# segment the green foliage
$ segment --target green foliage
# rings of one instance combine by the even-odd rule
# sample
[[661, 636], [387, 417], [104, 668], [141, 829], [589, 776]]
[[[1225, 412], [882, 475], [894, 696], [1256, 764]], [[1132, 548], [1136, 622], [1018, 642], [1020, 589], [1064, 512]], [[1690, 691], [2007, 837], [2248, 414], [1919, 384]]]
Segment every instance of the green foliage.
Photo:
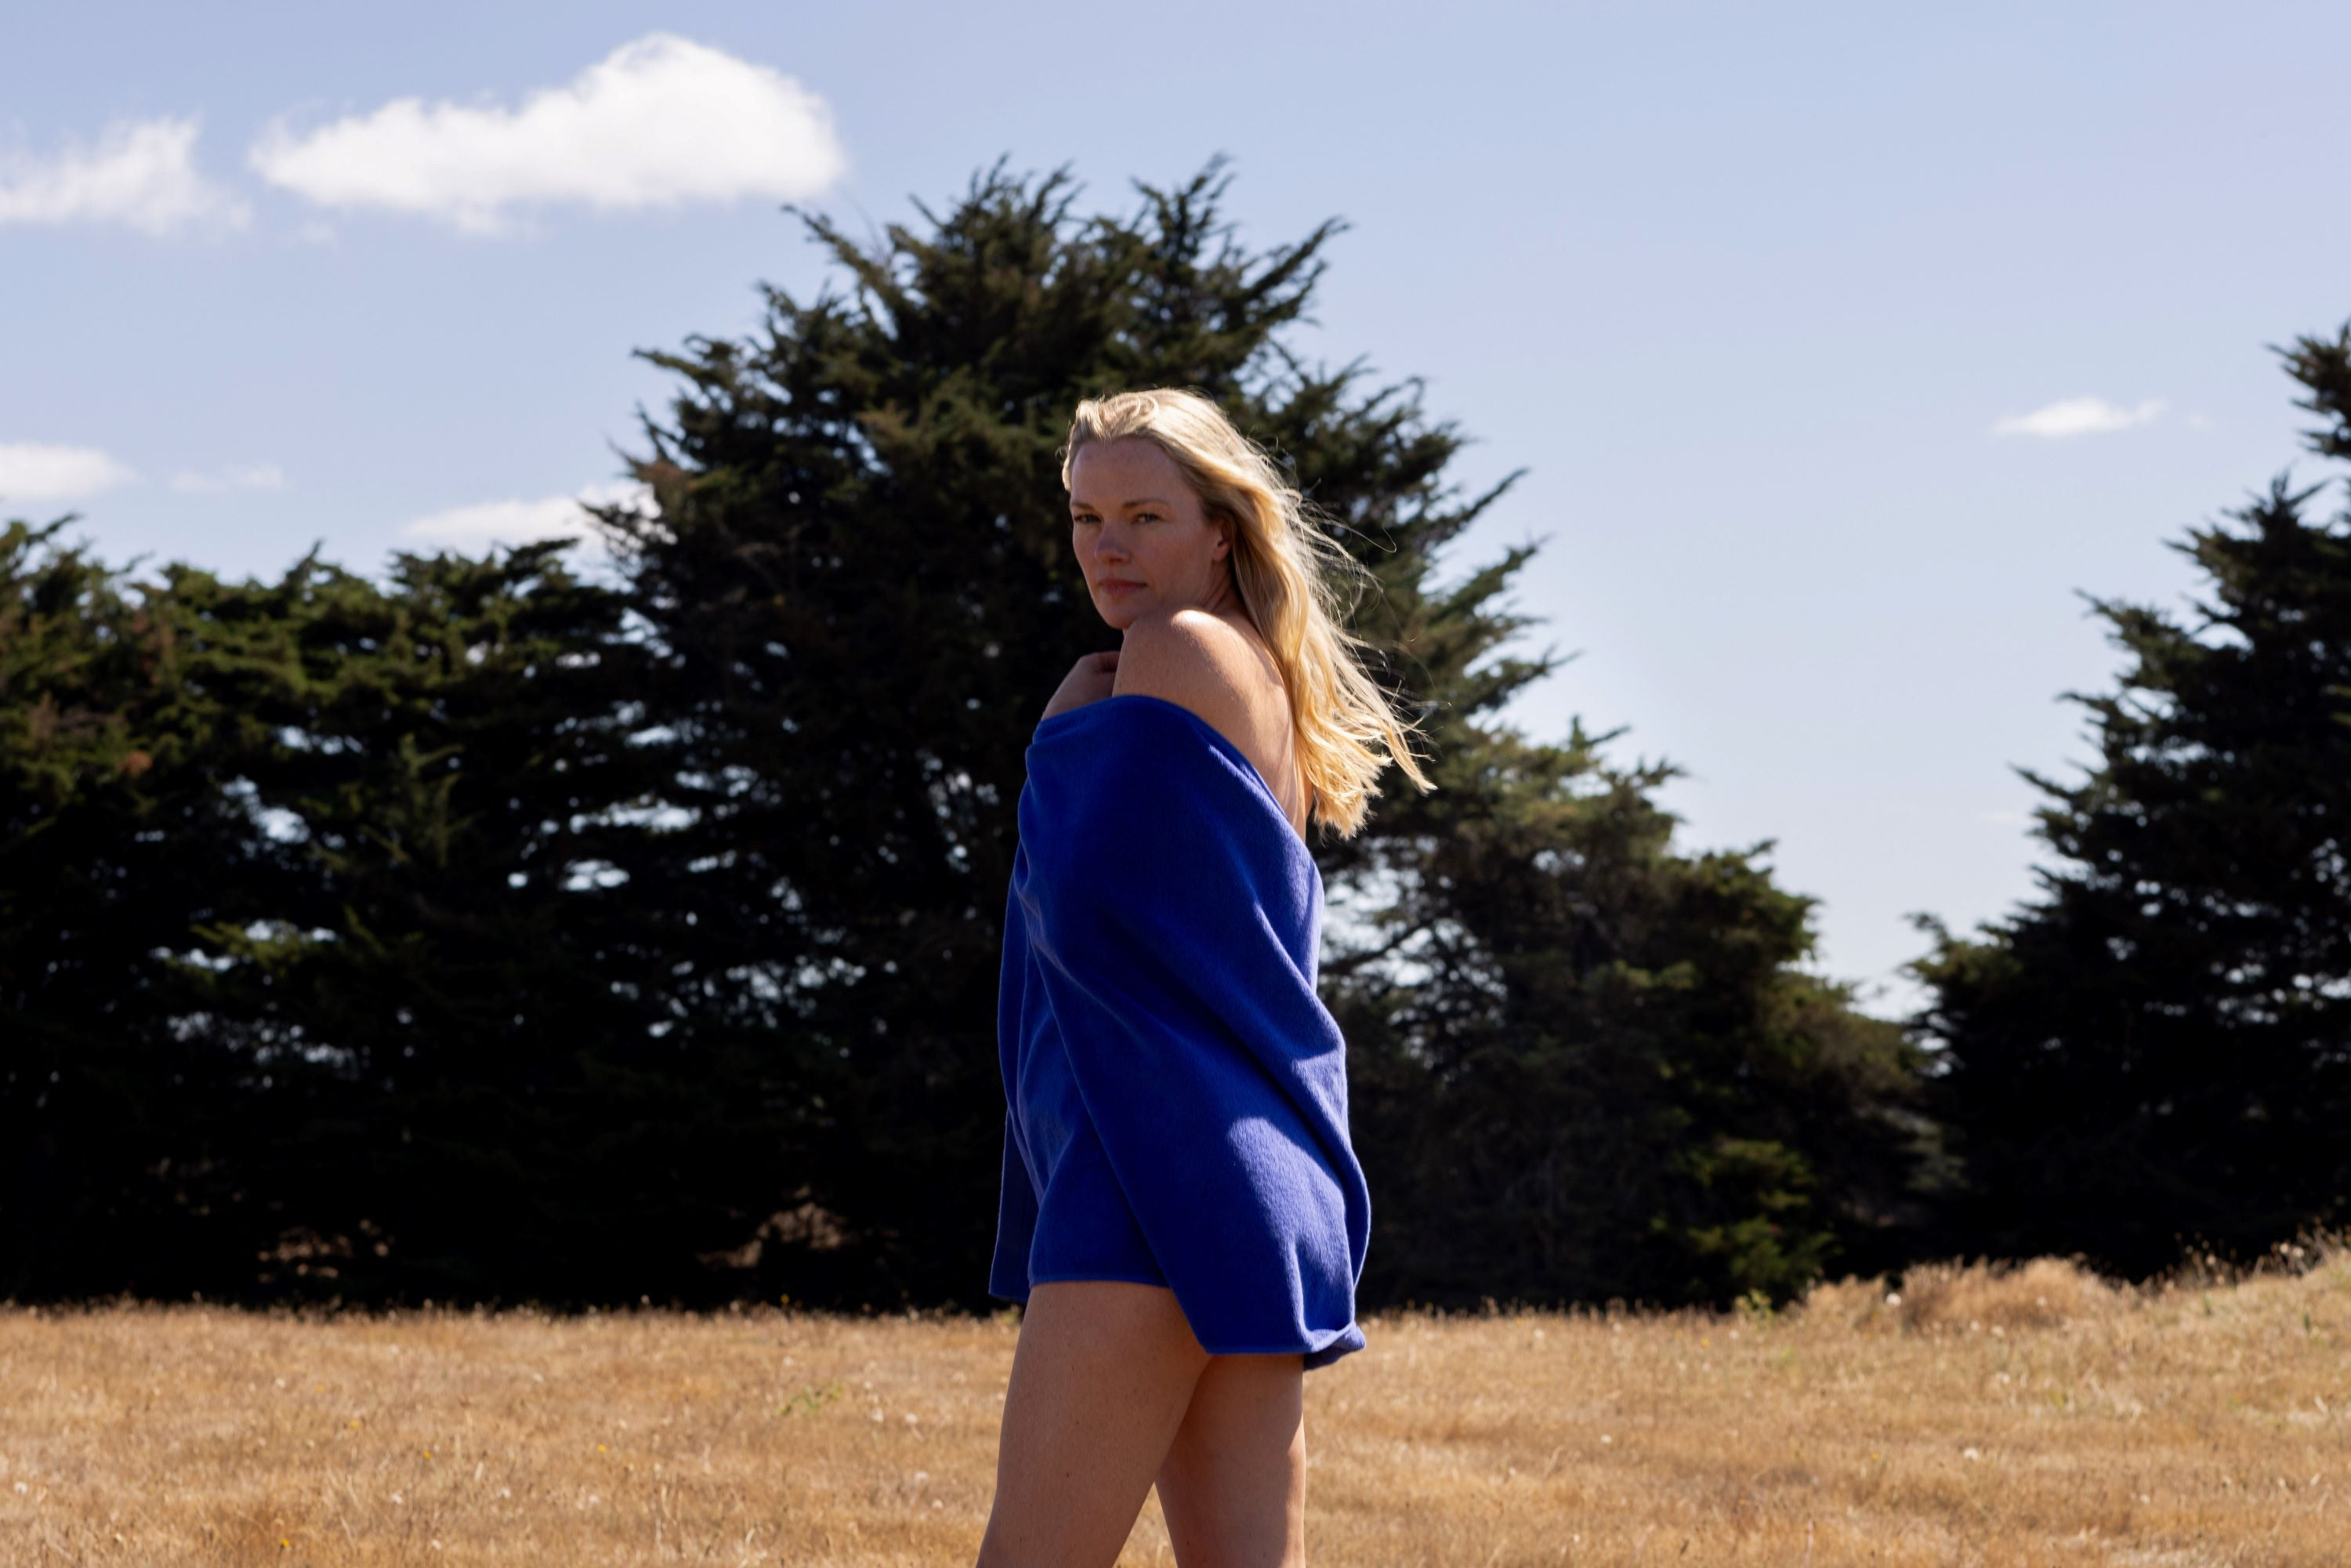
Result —
[[246, 736], [177, 680], [188, 628], [170, 593], [125, 591], [119, 574], [54, 541], [70, 516], [37, 528], [17, 520], [0, 532], [0, 1294], [76, 1282], [69, 1265], [82, 1260], [106, 1286], [134, 1289], [201, 1272], [213, 1250], [195, 1221], [203, 1207], [203, 1128], [225, 1119], [236, 1097], [205, 1044], [167, 1026], [183, 993], [152, 955], [185, 941], [191, 921], [233, 916], [266, 868], [246, 861], [243, 813], [217, 781], [232, 773]]
[[648, 353], [689, 383], [635, 468], [660, 504], [654, 523], [612, 513], [643, 618], [670, 660], [644, 696], [674, 773], [742, 782], [673, 796], [694, 813], [675, 852], [708, 867], [696, 885], [726, 915], [697, 936], [710, 971], [768, 978], [789, 1000], [778, 1027], [810, 1074], [812, 1200], [844, 1227], [845, 1245], [784, 1275], [802, 1295], [836, 1300], [982, 1300], [1004, 1113], [994, 1033], [1002, 912], [1026, 744], [1045, 700], [1080, 652], [1112, 645], [1074, 568], [1056, 454], [1078, 397], [1128, 385], [1185, 383], [1207, 391], [1292, 461], [1302, 484], [1347, 527], [1390, 591], [1363, 618], [1384, 644], [1457, 670], [1511, 629], [1481, 608], [1499, 579], [1425, 602], [1416, 585], [1430, 553], [1492, 498], [1458, 505], [1439, 484], [1458, 438], [1420, 424], [1404, 387], [1362, 392], [1357, 371], [1310, 372], [1280, 348], [1277, 332], [1301, 317], [1334, 223], [1261, 256], [1244, 254], [1216, 222], [1214, 170], [1173, 193], [1147, 189], [1133, 216], [1077, 218], [1066, 178], [1010, 179], [998, 167], [924, 234], [894, 225], [869, 250], [820, 217], [807, 222], [852, 285], [803, 303], [774, 289], [763, 340], [693, 340], [688, 353]]
[[272, 740], [243, 762], [252, 808], [290, 869], [259, 923], [198, 922], [189, 982], [215, 1043], [264, 1072], [266, 1126], [243, 1138], [238, 1173], [264, 1200], [250, 1220], [256, 1256], [290, 1234], [319, 1254], [338, 1292], [445, 1297], [521, 1289], [550, 1300], [690, 1291], [702, 1278], [693, 1251], [732, 1243], [728, 1180], [760, 1158], [774, 1132], [758, 1112], [758, 1072], [721, 1038], [671, 1038], [667, 995], [694, 937], [687, 909], [637, 884], [669, 869], [657, 832], [643, 821], [663, 780], [656, 758], [633, 745], [633, 697], [651, 656], [624, 629], [622, 595], [574, 580], [553, 540], [492, 559], [396, 557], [389, 588], [307, 560], [267, 591], [182, 574], [183, 591], [206, 627], [268, 650], [229, 684], [196, 678]]
[[[1971, 1182], [1959, 1240], [1972, 1251], [2084, 1253], [2112, 1269], [2146, 1273], [2172, 1264], [2187, 1239], [2244, 1255], [2351, 1211], [2351, 517], [2317, 519], [2305, 511], [2318, 486], [2294, 490], [2283, 475], [2231, 517], [2247, 531], [2199, 528], [2177, 544], [2210, 579], [2192, 626], [2153, 608], [2092, 599], [2131, 661], [2111, 695], [2065, 694], [2095, 715], [2100, 765], [2071, 788], [2018, 769], [2050, 798], [2036, 831], [2065, 863], [2039, 873], [2044, 897], [1968, 940], [1919, 915], [1937, 946], [1913, 967], [1936, 994], [1917, 1022], [1944, 1044], [1940, 1100], [1960, 1136]], [[2308, 437], [2314, 451], [2351, 457], [2351, 327], [2333, 340], [2303, 338], [2283, 355], [2309, 407], [2335, 422]]]
[[1678, 857], [1667, 846], [1674, 819], [1649, 798], [1672, 768], [1610, 768], [1579, 723], [1563, 747], [1537, 747], [1501, 728], [1465, 735], [1440, 758], [1442, 791], [1397, 813], [1435, 820], [1394, 826], [1405, 896], [1381, 917], [1415, 964], [1399, 973], [1349, 975], [1335, 1006], [1348, 1034], [1382, 1239], [1367, 1270], [1388, 1296], [1455, 1301], [1472, 1281], [1498, 1298], [1721, 1302], [1753, 1290], [1782, 1299], [1803, 1290], [1831, 1260], [1876, 1268], [1922, 1216], [1914, 1186], [1928, 1129], [1913, 1111], [1915, 1054], [1897, 1028], [1853, 1010], [1849, 988], [1804, 974], [1811, 899], [1775, 889], [1748, 852]]
[[806, 303], [773, 290], [764, 338], [647, 355], [687, 382], [635, 469], [659, 498], [659, 520], [608, 519], [632, 556], [638, 609], [675, 662], [647, 699], [678, 771], [741, 777], [739, 793], [701, 799], [683, 852], [715, 865], [702, 885], [735, 915], [705, 938], [713, 967], [794, 974], [793, 1017], [822, 1082], [814, 1199], [849, 1231], [827, 1290], [841, 1298], [981, 1301], [1004, 1110], [994, 1034], [1001, 913], [1025, 745], [1046, 697], [1078, 654], [1113, 643], [1080, 587], [1055, 455], [1078, 397], [1143, 384], [1196, 386], [1280, 455], [1380, 583], [1353, 623], [1382, 653], [1376, 674], [1425, 725], [1442, 789], [1423, 798], [1394, 771], [1365, 833], [1319, 850], [1333, 900], [1368, 912], [1371, 941], [1325, 956], [1326, 988], [1353, 1043], [1356, 1124], [1377, 1215], [1366, 1296], [1703, 1299], [1800, 1288], [1837, 1248], [1898, 1218], [1912, 1126], [1898, 1120], [1907, 1063], [1898, 1031], [1852, 1013], [1844, 991], [1799, 976], [1804, 906], [1740, 856], [1675, 857], [1649, 791], [1668, 771], [1612, 772], [1586, 734], [1544, 747], [1479, 722], [1555, 664], [1496, 652], [1530, 621], [1496, 606], [1531, 546], [1438, 588], [1437, 557], [1516, 479], [1464, 500], [1446, 474], [1464, 438], [1423, 418], [1414, 382], [1365, 390], [1359, 367], [1310, 369], [1288, 347], [1339, 225], [1252, 256], [1217, 222], [1217, 167], [1169, 192], [1144, 186], [1134, 214], [1074, 217], [1066, 178], [1010, 179], [998, 164], [922, 233], [894, 225], [868, 246], [817, 217], [807, 225], [851, 282]]
[[1291, 349], [1339, 224], [1253, 254], [1220, 221], [1218, 166], [1121, 214], [1079, 216], [1066, 175], [1013, 179], [998, 164], [946, 212], [862, 245], [820, 216], [805, 224], [847, 281], [804, 301], [771, 288], [762, 333], [649, 353], [682, 387], [632, 464], [656, 510], [599, 509], [626, 571], [618, 589], [576, 580], [551, 543], [490, 558], [400, 556], [385, 586], [306, 558], [277, 582], [229, 584], [182, 564], [136, 589], [19, 524], [0, 552], [0, 1291], [578, 1300], [787, 1296], [816, 1305], [957, 1301], [985, 1309], [1004, 1106], [995, 1030], [1002, 915], [1028, 740], [1046, 699], [1080, 653], [1113, 643], [1081, 587], [1054, 455], [1079, 397], [1155, 383], [1201, 388], [1280, 456], [1377, 584], [1353, 613], [1379, 678], [1422, 726], [1439, 790], [1424, 796], [1392, 769], [1364, 832], [1316, 848], [1332, 899], [1324, 990], [1351, 1042], [1353, 1128], [1374, 1193], [1365, 1302], [1784, 1300], [1834, 1260], [1879, 1268], [1916, 1215], [1912, 1048], [1800, 965], [1812, 949], [1806, 910], [1745, 852], [1680, 856], [1653, 792], [1675, 768], [1611, 767], [1579, 722], [1559, 745], [1534, 744], [1493, 716], [1560, 662], [1502, 652], [1532, 620], [1500, 608], [1530, 544], [1440, 584], [1437, 559], [1517, 478], [1466, 497], [1448, 475], [1466, 437], [1422, 414], [1419, 384], [1305, 364]]
[[0, 957], [12, 1042], [4, 1103], [15, 1163], [0, 1196], [10, 1289], [43, 1293], [122, 1288], [234, 1294], [434, 1295], [521, 1288], [552, 1299], [693, 1288], [707, 1279], [693, 1252], [738, 1239], [728, 1200], [775, 1177], [757, 1058], [705, 1033], [685, 1043], [663, 1037], [692, 914], [628, 890], [629, 869], [664, 862], [658, 836], [627, 812], [659, 783], [653, 756], [630, 745], [630, 700], [648, 655], [622, 632], [622, 600], [572, 580], [550, 542], [492, 561], [400, 556], [389, 589], [307, 559], [275, 584], [229, 584], [179, 564], [131, 597], [110, 574], [18, 525], [0, 558], [7, 702]]

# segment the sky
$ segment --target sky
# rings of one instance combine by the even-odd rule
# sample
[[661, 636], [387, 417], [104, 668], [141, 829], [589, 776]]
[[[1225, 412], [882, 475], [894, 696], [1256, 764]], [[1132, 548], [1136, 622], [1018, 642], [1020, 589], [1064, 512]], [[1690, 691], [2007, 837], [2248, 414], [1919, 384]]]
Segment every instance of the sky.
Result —
[[2351, 320], [2351, 213], [2340, 198], [2340, 60], [2351, 57], [2351, 10], [2334, 5], [1239, 5], [605, 4], [494, 8], [418, 1], [392, 10], [277, 5], [11, 7], [0, 36], [0, 519], [79, 516], [68, 532], [114, 565], [184, 560], [232, 577], [277, 578], [307, 551], [380, 577], [396, 550], [467, 549], [580, 528], [577, 498], [611, 499], [679, 383], [635, 354], [757, 329], [762, 282], [805, 297], [832, 277], [789, 203], [868, 235], [945, 207], [987, 165], [1076, 178], [1080, 210], [1133, 211], [1135, 182], [1176, 185], [1223, 155], [1236, 239], [1261, 250], [1343, 219], [1300, 350], [1383, 382], [1420, 378], [1424, 413], [1471, 438], [1454, 467], [1465, 495], [1526, 475], [1438, 563], [1447, 581], [1535, 541], [1507, 603], [1541, 621], [1507, 652], [1567, 659], [1502, 716], [1534, 738], [1562, 739], [1577, 715], [1618, 767], [1668, 762], [1678, 851], [1756, 850], [1781, 886], [1818, 899], [1812, 971], [1855, 984], [1864, 1010], [1900, 1018], [1927, 997], [1900, 967], [1928, 950], [1912, 911], [1967, 933], [2032, 899], [2056, 857], [2030, 830], [2040, 796], [2018, 768], [2074, 783], [2095, 758], [2087, 713], [2063, 694], [2109, 691], [2124, 662], [2087, 596], [2157, 604], [2191, 621], [2204, 581], [2174, 546], [2286, 473], [2341, 506], [2341, 468], [2312, 456], [2274, 347]]

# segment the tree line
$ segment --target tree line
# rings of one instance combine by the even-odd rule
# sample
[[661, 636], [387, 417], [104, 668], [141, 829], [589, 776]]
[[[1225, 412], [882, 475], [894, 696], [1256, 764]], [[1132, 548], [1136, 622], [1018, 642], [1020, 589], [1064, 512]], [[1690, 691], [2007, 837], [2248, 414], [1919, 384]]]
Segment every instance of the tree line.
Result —
[[[628, 465], [653, 503], [590, 508], [620, 570], [609, 583], [573, 571], [569, 541], [395, 558], [381, 583], [308, 555], [277, 580], [232, 582], [181, 561], [141, 581], [61, 537], [72, 516], [0, 536], [0, 1296], [707, 1303], [759, 1295], [839, 1306], [986, 1305], [1003, 1109], [993, 1032], [1000, 921], [1029, 731], [1060, 674], [1106, 635], [1073, 567], [1055, 453], [1077, 398], [1144, 384], [1199, 387], [1278, 454], [1375, 584], [1353, 612], [1384, 685], [1420, 721], [1437, 791], [1390, 788], [1358, 837], [1314, 846], [1333, 899], [1322, 988], [1349, 1040], [1354, 1133], [1374, 1197], [1364, 1304], [1784, 1300], [1821, 1276], [1957, 1253], [2072, 1252], [2120, 1272], [2159, 1270], [2189, 1245], [2251, 1251], [2351, 1213], [2351, 522], [2284, 481], [2184, 545], [2213, 587], [2193, 626], [2152, 608], [2095, 601], [2133, 660], [2095, 713], [2103, 761], [2078, 784], [2041, 778], [2042, 897], [1964, 937], [1921, 915], [1929, 1006], [1901, 1022], [1861, 1013], [1849, 987], [1809, 973], [1813, 899], [1780, 888], [1754, 850], [1682, 852], [1655, 792], [1680, 768], [1611, 761], [1608, 733], [1531, 738], [1496, 716], [1562, 661], [1509, 650], [1535, 623], [1502, 602], [1532, 545], [1453, 571], [1447, 549], [1520, 476], [1469, 495], [1450, 476], [1466, 435], [1424, 412], [1421, 384], [1304, 361], [1292, 347], [1340, 223], [1254, 251], [1221, 218], [1218, 163], [1118, 214], [1080, 214], [1067, 172], [1019, 177], [997, 163], [943, 212], [865, 242], [799, 213], [838, 271], [811, 298], [768, 287], [759, 332], [640, 352], [679, 382]], [[2351, 457], [2351, 328], [2283, 350], [2322, 455]]]

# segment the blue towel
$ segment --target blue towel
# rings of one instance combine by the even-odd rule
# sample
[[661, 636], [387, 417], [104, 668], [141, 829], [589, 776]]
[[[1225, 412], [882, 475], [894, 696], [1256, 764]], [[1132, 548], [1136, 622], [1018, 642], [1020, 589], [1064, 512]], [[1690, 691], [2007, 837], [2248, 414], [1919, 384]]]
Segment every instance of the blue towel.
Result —
[[1315, 989], [1325, 894], [1319, 868], [1251, 760], [1206, 720], [1165, 698], [1129, 693], [1094, 701], [1042, 720], [1028, 749], [1000, 972], [998, 1043], [1007, 1108], [998, 1222], [988, 1293], [1025, 1302], [1032, 1284], [1061, 1279], [1124, 1280], [1170, 1287], [1201, 1344], [1212, 1354], [1301, 1353], [1312, 1370], [1365, 1345], [1353, 1309], [1369, 1239], [1369, 1192], [1350, 1143], [1343, 1037]]

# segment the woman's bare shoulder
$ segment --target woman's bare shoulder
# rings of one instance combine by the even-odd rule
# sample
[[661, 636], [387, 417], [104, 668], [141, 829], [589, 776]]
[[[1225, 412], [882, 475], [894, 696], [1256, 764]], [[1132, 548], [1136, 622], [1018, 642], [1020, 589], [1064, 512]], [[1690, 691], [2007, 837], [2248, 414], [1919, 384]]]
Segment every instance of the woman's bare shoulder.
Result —
[[1287, 693], [1277, 666], [1255, 632], [1208, 612], [1187, 608], [1142, 616], [1127, 629], [1113, 685], [1113, 695], [1144, 694], [1180, 705], [1202, 718], [1250, 758], [1262, 779], [1278, 781], [1295, 769], [1291, 750], [1292, 725]]
[[1251, 654], [1241, 634], [1212, 613], [1189, 608], [1142, 615], [1126, 629], [1113, 683], [1113, 695], [1148, 695], [1186, 707], [1246, 749], [1246, 738], [1255, 728], [1255, 704], [1249, 699], [1252, 685]]

